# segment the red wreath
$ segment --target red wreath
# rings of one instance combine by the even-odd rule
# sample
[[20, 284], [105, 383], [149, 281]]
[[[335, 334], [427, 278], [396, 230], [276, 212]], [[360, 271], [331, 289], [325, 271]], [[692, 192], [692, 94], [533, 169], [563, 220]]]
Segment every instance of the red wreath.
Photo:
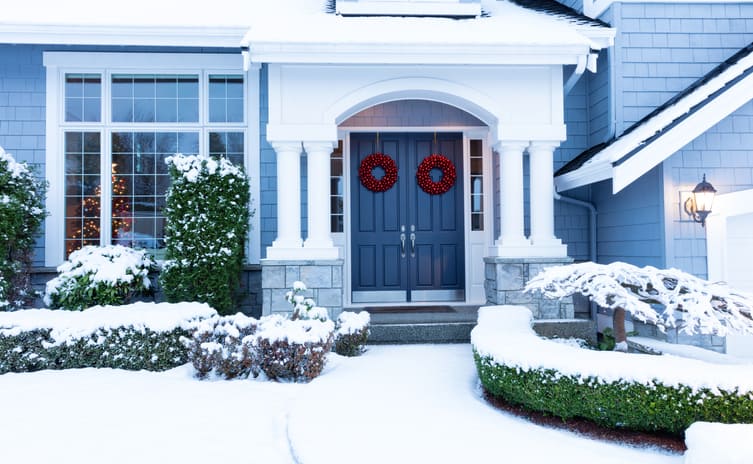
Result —
[[[383, 192], [389, 190], [394, 185], [397, 180], [398, 174], [397, 166], [394, 160], [388, 155], [380, 153], [373, 153], [363, 159], [359, 167], [359, 177], [363, 186], [372, 191], [377, 192]], [[385, 174], [381, 179], [376, 179], [372, 172], [377, 167], [382, 168]]]
[[[419, 166], [416, 174], [418, 185], [427, 193], [431, 195], [438, 195], [443, 194], [452, 188], [456, 180], [456, 170], [454, 164], [446, 157], [440, 154], [432, 154], [423, 159]], [[434, 169], [439, 169], [442, 173], [441, 178], [435, 182], [429, 173]]]

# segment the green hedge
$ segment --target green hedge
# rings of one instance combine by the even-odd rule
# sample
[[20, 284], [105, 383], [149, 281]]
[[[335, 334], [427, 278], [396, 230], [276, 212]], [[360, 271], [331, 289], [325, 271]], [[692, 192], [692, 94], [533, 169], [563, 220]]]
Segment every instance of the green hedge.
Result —
[[511, 403], [522, 405], [533, 410], [546, 412], [563, 419], [579, 417], [591, 420], [603, 426], [653, 432], [659, 430], [680, 436], [691, 423], [699, 421], [729, 423], [753, 423], [753, 392], [739, 393], [735, 391], [712, 391], [706, 388], [694, 390], [686, 386], [667, 386], [655, 380], [649, 386], [626, 380], [607, 383], [593, 377], [583, 378], [579, 376], [564, 375], [553, 369], [525, 369], [498, 364], [490, 357], [482, 357], [474, 349], [474, 358], [482, 385], [490, 393]]
[[99, 368], [115, 368], [133, 370], [163, 371], [184, 364], [188, 361], [188, 350], [181, 341], [182, 337], [191, 336], [188, 330], [178, 328], [165, 332], [158, 332], [145, 328], [121, 327], [114, 329], [100, 329], [86, 336], [67, 340], [61, 343], [55, 341], [51, 336], [52, 328], [39, 329], [22, 332], [16, 335], [0, 335], [0, 374], [11, 372], [31, 372], [46, 369], [61, 369], [94, 367]]

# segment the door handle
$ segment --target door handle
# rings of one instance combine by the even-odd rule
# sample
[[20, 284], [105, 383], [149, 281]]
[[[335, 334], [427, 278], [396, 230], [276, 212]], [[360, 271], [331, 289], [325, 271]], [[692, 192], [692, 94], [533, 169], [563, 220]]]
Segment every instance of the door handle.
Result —
[[401, 257], [405, 258], [405, 242], [406, 238], [405, 233], [401, 233], [400, 235], [401, 245]]
[[410, 235], [411, 245], [411, 256], [414, 257], [415, 255], [415, 240], [416, 236], [415, 233], [412, 232]]

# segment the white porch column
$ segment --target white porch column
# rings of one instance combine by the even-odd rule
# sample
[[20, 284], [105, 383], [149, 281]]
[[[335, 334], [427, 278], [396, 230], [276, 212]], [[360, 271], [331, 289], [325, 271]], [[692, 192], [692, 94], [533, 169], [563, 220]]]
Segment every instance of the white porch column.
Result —
[[501, 142], [499, 146], [500, 152], [499, 171], [501, 216], [501, 231], [496, 243], [496, 250], [493, 250], [497, 256], [523, 256], [527, 254], [524, 250], [528, 249], [530, 245], [524, 234], [524, 186], [523, 163], [523, 152], [527, 144], [526, 142]]
[[338, 259], [338, 249], [334, 246], [330, 232], [330, 215], [331, 211], [330, 186], [330, 158], [335, 142], [304, 142], [304, 146], [307, 156], [308, 186], [308, 236], [304, 243], [306, 258], [327, 259]]
[[302, 244], [301, 233], [301, 211], [300, 198], [301, 189], [300, 156], [302, 149], [301, 142], [273, 142], [272, 144], [277, 156], [277, 237], [272, 246], [267, 248], [267, 259], [291, 259], [298, 258]]
[[554, 234], [554, 193], [553, 170], [553, 151], [559, 144], [558, 142], [536, 141], [531, 143], [528, 149], [530, 157], [530, 174], [531, 244], [536, 249], [535, 256], [558, 257], [567, 257], [567, 248]]

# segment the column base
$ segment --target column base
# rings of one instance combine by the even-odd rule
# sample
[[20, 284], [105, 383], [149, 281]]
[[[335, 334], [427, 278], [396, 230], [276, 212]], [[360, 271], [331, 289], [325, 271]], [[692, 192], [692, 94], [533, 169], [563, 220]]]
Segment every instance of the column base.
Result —
[[273, 246], [267, 248], [266, 259], [277, 260], [324, 260], [339, 259], [339, 248], [335, 247], [323, 248], [299, 247], [281, 247]]
[[335, 319], [342, 310], [344, 298], [343, 285], [343, 260], [338, 259], [330, 260], [309, 260], [299, 259], [267, 259], [261, 260], [262, 279], [262, 314], [267, 315], [275, 313], [288, 313], [292, 310], [291, 305], [285, 300], [285, 294], [291, 290], [295, 281], [301, 281], [306, 284], [308, 289], [305, 295], [314, 299], [318, 306], [327, 308], [331, 318]]
[[567, 257], [567, 246], [563, 244], [557, 239], [545, 244], [531, 244], [531, 243], [520, 245], [497, 245], [490, 247], [489, 252], [490, 256], [506, 258], [563, 258]]

